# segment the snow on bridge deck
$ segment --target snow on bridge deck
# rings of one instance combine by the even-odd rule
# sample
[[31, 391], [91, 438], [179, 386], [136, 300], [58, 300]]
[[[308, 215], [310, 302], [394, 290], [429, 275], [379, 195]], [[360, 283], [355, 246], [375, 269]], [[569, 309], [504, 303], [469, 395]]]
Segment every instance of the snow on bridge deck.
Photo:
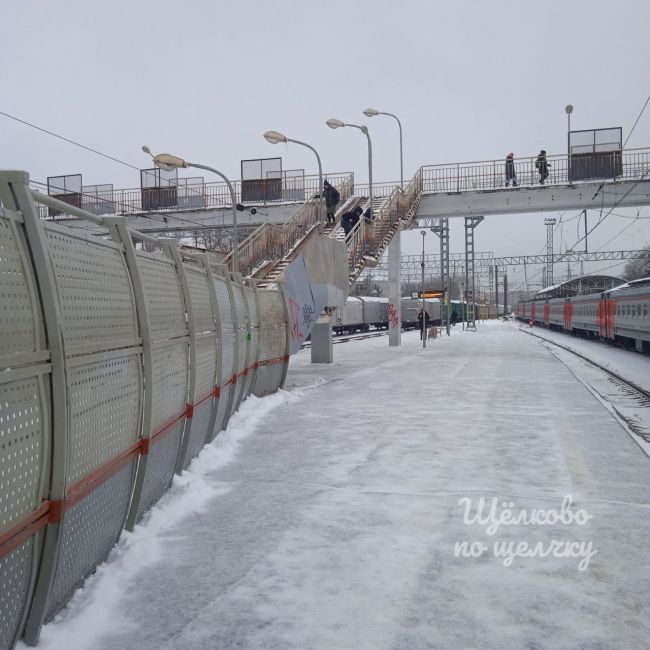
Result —
[[[642, 648], [650, 637], [650, 461], [611, 415], [546, 347], [511, 324], [491, 323], [435, 341], [423, 352], [415, 333], [405, 333], [403, 348], [386, 348], [382, 338], [336, 345], [336, 364], [311, 366], [307, 349], [292, 359], [286, 392], [245, 403], [215, 444], [207, 448], [149, 517], [148, 523], [123, 539], [119, 547], [57, 621], [43, 629], [42, 649], [192, 650], [201, 648], [292, 649], [540, 648]], [[591, 518], [586, 522], [500, 526], [492, 536], [484, 525], [464, 523], [464, 498], [475, 515], [480, 498], [510, 504], [515, 513], [560, 511], [566, 495]], [[574, 552], [578, 557], [495, 557], [495, 544], [512, 542]], [[456, 557], [455, 544], [466, 541], [486, 545], [479, 557]]]

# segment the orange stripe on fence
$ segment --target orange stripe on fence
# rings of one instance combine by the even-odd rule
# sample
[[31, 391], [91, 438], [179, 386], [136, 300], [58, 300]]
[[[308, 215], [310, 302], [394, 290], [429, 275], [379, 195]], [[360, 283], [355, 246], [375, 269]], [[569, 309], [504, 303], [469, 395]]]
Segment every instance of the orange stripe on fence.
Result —
[[114, 457], [74, 484], [68, 487], [64, 501], [51, 501], [49, 521], [53, 523], [59, 523], [63, 512], [75, 505], [114, 475], [141, 453], [142, 439], [118, 455]]
[[45, 501], [40, 507], [0, 536], [0, 558], [4, 557], [47, 525], [50, 509], [50, 501]]

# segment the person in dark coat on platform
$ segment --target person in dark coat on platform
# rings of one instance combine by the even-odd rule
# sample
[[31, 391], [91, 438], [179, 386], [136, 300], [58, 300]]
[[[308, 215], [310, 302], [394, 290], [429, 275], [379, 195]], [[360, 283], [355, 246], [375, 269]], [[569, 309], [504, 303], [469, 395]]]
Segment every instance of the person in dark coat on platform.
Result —
[[518, 186], [515, 167], [514, 160], [514, 153], [509, 153], [506, 158], [505, 163], [505, 186], [508, 187], [511, 180], [514, 188]]
[[420, 334], [420, 339], [422, 340], [424, 334], [429, 328], [431, 324], [431, 318], [427, 312], [424, 313], [424, 332], [423, 329], [423, 311], [424, 310], [420, 309], [417, 319], [418, 319], [418, 323]]
[[335, 215], [338, 203], [340, 199], [340, 192], [325, 179], [324, 184], [323, 195], [325, 199], [327, 216], [327, 223], [335, 224]]
[[550, 165], [548, 164], [545, 150], [541, 150], [535, 162], [535, 166], [539, 173], [540, 177], [540, 184], [544, 184], [545, 180], [549, 175], [548, 169]]

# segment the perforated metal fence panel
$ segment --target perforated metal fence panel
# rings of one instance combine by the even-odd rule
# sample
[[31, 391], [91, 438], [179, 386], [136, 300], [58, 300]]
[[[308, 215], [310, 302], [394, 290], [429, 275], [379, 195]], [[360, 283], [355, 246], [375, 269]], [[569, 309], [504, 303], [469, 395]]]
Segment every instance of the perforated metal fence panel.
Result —
[[230, 294], [227, 280], [215, 274], [214, 280], [215, 284], [214, 288], [218, 309], [220, 340], [220, 354], [217, 361], [220, 365], [219, 372], [221, 379], [221, 384], [219, 388], [218, 409], [215, 424], [215, 434], [226, 426], [230, 414], [228, 408], [230, 395], [232, 388], [232, 377], [234, 370], [234, 330]]
[[0, 207], [0, 299], [3, 307], [0, 311], [0, 497], [0, 650], [12, 648], [21, 631], [22, 624], [31, 596], [41, 537], [40, 528], [30, 531], [29, 524], [37, 524], [35, 518], [46, 492], [46, 481], [49, 477], [51, 424], [49, 418], [49, 397], [50, 374], [49, 355], [45, 347], [44, 325], [39, 303], [36, 282], [25, 240], [22, 215]]
[[194, 393], [190, 398], [190, 402], [193, 406], [193, 414], [186, 433], [185, 457], [182, 461], [182, 466], [186, 468], [192, 458], [196, 456], [204, 445], [210, 434], [212, 425], [216, 417], [217, 404], [215, 397], [217, 362], [216, 328], [217, 318], [215, 309], [216, 305], [212, 296], [206, 268], [193, 263], [184, 263], [183, 268], [190, 297], [192, 320], [194, 329], [196, 356], [194, 372]]
[[243, 395], [245, 380], [243, 373], [246, 369], [246, 359], [248, 342], [248, 329], [246, 309], [244, 302], [243, 291], [243, 287], [237, 283], [233, 283], [232, 285], [237, 327], [235, 335], [238, 343], [237, 348], [237, 356], [235, 360], [235, 367], [233, 371], [233, 376], [236, 376], [236, 382], [234, 387], [233, 404], [233, 410], [235, 411], [239, 408]]
[[56, 577], [50, 597], [46, 620], [49, 620], [62, 608], [72, 595], [74, 591], [93, 570], [99, 564], [105, 560], [112, 547], [117, 541], [121, 532], [131, 495], [135, 466], [135, 461], [131, 461], [117, 473], [97, 487], [84, 498], [66, 511], [62, 524], [59, 555]]
[[164, 257], [144, 252], [138, 252], [138, 263], [144, 285], [146, 301], [149, 316], [152, 340], [158, 341], [186, 335], [187, 329], [181, 291], [173, 261]]
[[141, 398], [143, 386], [140, 338], [132, 285], [121, 245], [70, 233], [55, 225], [47, 224], [45, 228], [46, 241], [52, 265], [62, 319], [61, 330], [66, 353], [68, 414], [68, 431], [66, 443], [65, 497], [61, 506], [59, 554], [55, 566], [47, 616], [52, 617], [67, 600], [75, 588], [104, 558], [119, 536], [125, 520], [133, 484], [133, 474], [140, 431]]
[[280, 386], [283, 374], [284, 366], [288, 361], [285, 356], [287, 352], [287, 328], [286, 313], [283, 298], [278, 290], [259, 290], [258, 295], [260, 312], [263, 316], [260, 322], [259, 334], [260, 338], [258, 367], [252, 393], [259, 397], [272, 393]]
[[248, 311], [249, 351], [249, 357], [247, 365], [247, 372], [244, 383], [243, 394], [244, 399], [251, 394], [255, 379], [259, 349], [259, 328], [257, 302], [256, 294], [255, 290], [249, 287], [244, 287], [244, 296], [247, 306]]
[[188, 394], [189, 344], [184, 302], [174, 260], [161, 255], [139, 251], [137, 255], [137, 264], [143, 286], [151, 340], [152, 388], [151, 432], [146, 461], [140, 469], [141, 495], [138, 505], [137, 519], [163, 495], [171, 483], [179, 454], [185, 421]]
[[67, 355], [100, 350], [104, 350], [137, 344], [138, 328], [131, 282], [120, 246], [114, 243], [71, 234], [69, 229], [47, 223], [46, 228], [47, 243], [56, 278], [58, 294], [63, 321], [62, 328]]

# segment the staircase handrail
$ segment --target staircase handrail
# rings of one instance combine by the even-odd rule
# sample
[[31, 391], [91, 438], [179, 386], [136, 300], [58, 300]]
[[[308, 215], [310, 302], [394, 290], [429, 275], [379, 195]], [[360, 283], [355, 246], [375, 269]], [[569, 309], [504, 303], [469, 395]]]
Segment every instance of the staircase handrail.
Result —
[[[240, 272], [245, 276], [249, 275], [254, 268], [258, 268], [262, 262], [271, 259], [279, 261], [285, 257], [313, 227], [319, 220], [319, 207], [321, 199], [312, 197], [304, 203], [296, 213], [282, 225], [266, 223], [261, 225], [239, 244], [239, 256]], [[341, 184], [340, 189], [341, 198], [345, 199], [351, 195], [354, 187], [354, 176], [352, 172]], [[231, 250], [222, 261], [231, 268], [233, 255]], [[264, 248], [266, 242], [268, 250]]]

